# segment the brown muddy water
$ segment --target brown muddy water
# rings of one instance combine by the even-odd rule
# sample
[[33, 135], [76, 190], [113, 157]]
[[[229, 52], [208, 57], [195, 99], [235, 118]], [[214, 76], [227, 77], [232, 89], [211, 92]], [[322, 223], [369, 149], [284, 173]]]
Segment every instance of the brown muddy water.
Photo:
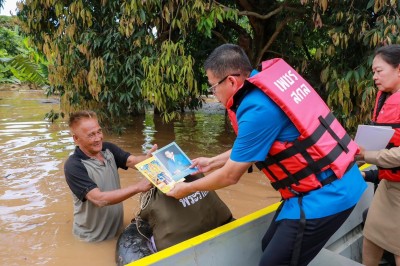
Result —
[[[59, 110], [58, 99], [46, 98], [42, 91], [0, 91], [0, 242], [0, 265], [115, 265], [114, 255], [117, 238], [100, 243], [84, 243], [72, 236], [72, 196], [63, 176], [63, 163], [75, 147], [64, 120], [52, 124], [44, 119], [44, 115], [52, 109]], [[122, 135], [106, 135], [105, 140], [111, 141], [133, 154], [140, 154], [153, 144], [157, 144], [161, 147], [175, 140], [191, 159], [200, 156], [212, 156], [231, 148], [234, 137], [221, 111], [215, 109], [205, 110], [186, 114], [182, 118], [172, 123], [164, 124], [150, 113], [133, 119], [131, 127]], [[239, 218], [278, 201], [280, 196], [272, 189], [264, 176], [259, 171], [244, 175], [238, 184], [216, 191], [230, 208], [235, 218]], [[127, 226], [138, 210], [138, 195], [124, 201], [125, 217], [124, 221]], [[138, 171], [131, 169], [127, 171], [120, 170], [122, 187], [130, 184], [142, 178]]]

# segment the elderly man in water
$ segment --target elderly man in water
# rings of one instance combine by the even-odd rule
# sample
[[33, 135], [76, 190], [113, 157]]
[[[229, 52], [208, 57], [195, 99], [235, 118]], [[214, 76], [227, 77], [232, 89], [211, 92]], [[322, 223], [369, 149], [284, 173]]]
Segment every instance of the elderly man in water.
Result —
[[152, 186], [150, 182], [145, 178], [139, 182], [121, 189], [118, 168], [126, 169], [135, 168], [136, 164], [149, 157], [157, 148], [156, 144], [148, 151], [146, 155], [135, 156], [123, 150], [114, 144], [107, 142], [103, 142], [103, 133], [98, 121], [96, 113], [92, 111], [79, 111], [70, 115], [69, 122], [69, 127], [76, 146], [74, 153], [70, 155], [64, 166], [64, 171], [67, 183], [71, 190], [73, 197], [74, 211], [73, 234], [83, 241], [94, 242], [106, 240], [117, 236], [123, 227], [123, 207], [122, 202], [132, 196], [138, 193], [148, 191]]

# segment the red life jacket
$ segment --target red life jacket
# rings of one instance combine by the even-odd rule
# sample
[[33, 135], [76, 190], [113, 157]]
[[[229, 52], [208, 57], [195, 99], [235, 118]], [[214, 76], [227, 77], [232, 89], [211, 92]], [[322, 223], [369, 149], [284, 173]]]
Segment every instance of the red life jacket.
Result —
[[[236, 111], [244, 94], [249, 90], [255, 87], [260, 89], [280, 107], [294, 124], [301, 135], [293, 142], [284, 142], [274, 141], [265, 161], [257, 162], [256, 166], [266, 174], [274, 188], [279, 191], [284, 199], [320, 188], [324, 185], [342, 177], [345, 173], [354, 163], [354, 156], [358, 148], [357, 144], [353, 141], [331, 112], [326, 104], [309, 84], [291, 67], [283, 59], [274, 59], [263, 62], [261, 72], [247, 79], [244, 84], [227, 103], [228, 114], [236, 134], [238, 129], [236, 117]], [[315, 175], [330, 168], [335, 173], [321, 183]]]
[[[391, 126], [395, 131], [386, 148], [388, 149], [400, 146], [400, 93], [389, 94], [378, 91], [375, 104], [374, 111], [372, 119], [372, 124], [382, 126]], [[379, 167], [378, 178], [381, 179], [386, 179], [390, 181], [400, 182], [400, 167], [392, 168], [383, 168]]]

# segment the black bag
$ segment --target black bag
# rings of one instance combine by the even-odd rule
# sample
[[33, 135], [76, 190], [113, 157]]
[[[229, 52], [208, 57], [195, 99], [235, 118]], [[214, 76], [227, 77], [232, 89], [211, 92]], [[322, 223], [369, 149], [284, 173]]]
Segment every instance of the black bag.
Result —
[[155, 252], [152, 247], [150, 239], [152, 235], [151, 229], [149, 224], [145, 221], [138, 219], [133, 219], [131, 223], [126, 227], [117, 240], [116, 249], [115, 259], [118, 266], [121, 266], [137, 260], [149, 255]]

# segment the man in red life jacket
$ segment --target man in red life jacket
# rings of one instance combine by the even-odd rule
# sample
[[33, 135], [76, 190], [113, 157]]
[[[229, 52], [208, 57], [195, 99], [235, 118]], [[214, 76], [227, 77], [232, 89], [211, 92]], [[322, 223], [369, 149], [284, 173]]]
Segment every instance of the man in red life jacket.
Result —
[[339, 228], [349, 215], [365, 190], [366, 185], [357, 167], [353, 162], [357, 146], [342, 127], [319, 96], [301, 76], [281, 59], [275, 59], [263, 63], [263, 70], [259, 72], [253, 70], [248, 57], [238, 45], [224, 44], [214, 50], [205, 62], [205, 69], [212, 91], [217, 98], [227, 109], [237, 137], [231, 150], [211, 158], [202, 157], [194, 159], [192, 166], [196, 166], [203, 173], [215, 170], [203, 178], [190, 183], [179, 183], [166, 195], [181, 198], [195, 191], [215, 190], [231, 185], [236, 184], [253, 163], [266, 174], [274, 188], [280, 191], [284, 201], [264, 237], [262, 243], [263, 254], [260, 260], [260, 265], [307, 265], [318, 253], [334, 232]]

